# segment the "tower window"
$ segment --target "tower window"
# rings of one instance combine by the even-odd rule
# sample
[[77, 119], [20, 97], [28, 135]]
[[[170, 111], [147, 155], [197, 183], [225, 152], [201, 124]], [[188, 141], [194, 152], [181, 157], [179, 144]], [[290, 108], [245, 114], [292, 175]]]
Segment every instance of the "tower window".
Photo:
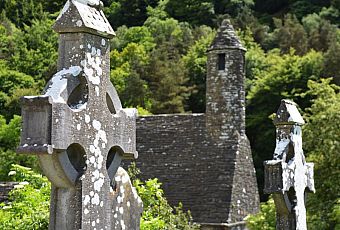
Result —
[[222, 54], [218, 54], [218, 70], [225, 70], [225, 55], [224, 53]]

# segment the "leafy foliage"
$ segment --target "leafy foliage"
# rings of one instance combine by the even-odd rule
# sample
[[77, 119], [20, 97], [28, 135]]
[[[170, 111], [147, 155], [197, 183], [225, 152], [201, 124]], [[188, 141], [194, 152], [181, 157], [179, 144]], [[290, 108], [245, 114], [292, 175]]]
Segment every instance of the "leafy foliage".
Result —
[[18, 165], [12, 165], [12, 170], [9, 174], [12, 181], [20, 182], [10, 193], [10, 198], [9, 203], [5, 204], [4, 203], [0, 204], [0, 227], [3, 229], [13, 229], [20, 230], [24, 229], [31, 230], [43, 230], [48, 229], [50, 184], [47, 179], [47, 178], [35, 173], [29, 168]]
[[247, 227], [251, 230], [275, 230], [276, 228], [276, 224], [275, 207], [274, 200], [271, 198], [266, 202], [261, 203], [260, 213], [246, 217]]
[[7, 124], [5, 119], [0, 115], [0, 161], [2, 162], [0, 166], [0, 181], [7, 181], [13, 179], [8, 177], [8, 174], [13, 164], [21, 164], [32, 167], [38, 172], [38, 163], [36, 157], [32, 156], [28, 156], [16, 154], [15, 150], [19, 143], [19, 138], [21, 126], [21, 117], [15, 115], [13, 119]]
[[164, 197], [163, 189], [161, 189], [161, 185], [156, 179], [152, 179], [147, 181], [143, 183], [137, 179], [134, 182], [134, 186], [136, 186], [138, 193], [143, 201], [144, 206], [144, 210], [142, 215], [141, 228], [143, 230], [152, 230], [156, 229], [163, 230], [161, 229], [168, 230], [182, 229], [185, 230], [194, 229], [198, 229], [198, 226], [194, 225], [191, 218], [190, 213], [186, 213], [182, 211], [182, 205], [180, 204], [174, 209], [169, 205]]
[[[12, 181], [20, 182], [10, 193], [10, 198], [9, 202], [0, 204], [0, 226], [4, 229], [13, 229], [44, 230], [48, 228], [50, 184], [46, 178], [34, 172], [29, 168], [18, 165], [12, 165], [9, 174]], [[148, 230], [161, 229], [168, 230], [191, 230], [198, 229], [198, 226], [192, 223], [190, 212], [183, 212], [181, 204], [173, 209], [168, 203], [161, 188], [161, 184], [155, 179], [150, 180], [143, 182], [138, 179], [134, 175], [138, 174], [138, 170], [134, 167], [130, 167], [128, 172], [132, 175], [133, 183], [137, 190], [139, 195], [142, 199], [144, 206], [141, 222], [141, 230]]]

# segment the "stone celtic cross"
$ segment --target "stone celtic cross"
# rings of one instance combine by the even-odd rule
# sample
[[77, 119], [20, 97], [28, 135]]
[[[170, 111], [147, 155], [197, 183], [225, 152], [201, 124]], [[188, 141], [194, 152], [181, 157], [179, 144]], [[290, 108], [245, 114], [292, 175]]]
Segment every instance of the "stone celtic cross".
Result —
[[[110, 50], [109, 39], [114, 36], [114, 32], [101, 10], [102, 2], [94, 0], [68, 0], [54, 26], [54, 30], [59, 33], [59, 48], [58, 71], [52, 78], [46, 87], [42, 96], [22, 98], [22, 106], [23, 128], [18, 152], [23, 153], [37, 154], [44, 173], [52, 183], [52, 187], [49, 229], [98, 229], [125, 229], [127, 225], [123, 220], [116, 221], [118, 211], [122, 214], [127, 211], [121, 206], [117, 211], [112, 204], [116, 202], [114, 194], [117, 190], [114, 178], [122, 158], [136, 158], [136, 109], [123, 109], [115, 89], [109, 80], [110, 70]], [[124, 192], [122, 187], [119, 193]]]
[[307, 230], [305, 200], [307, 191], [315, 192], [313, 174], [313, 163], [306, 163], [302, 147], [302, 141], [301, 126], [305, 123], [299, 112], [295, 103], [288, 100], [282, 100], [281, 104], [277, 112], [274, 122], [277, 128], [276, 133], [276, 147], [274, 153], [273, 160], [264, 161], [265, 171], [265, 185], [264, 192], [268, 194], [272, 193], [276, 207], [277, 217], [276, 229], [285, 230]]

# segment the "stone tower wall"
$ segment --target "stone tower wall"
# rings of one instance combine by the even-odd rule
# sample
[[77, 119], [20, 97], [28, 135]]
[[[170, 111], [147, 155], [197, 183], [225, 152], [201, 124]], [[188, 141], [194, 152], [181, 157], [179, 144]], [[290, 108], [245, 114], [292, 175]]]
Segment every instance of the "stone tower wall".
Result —
[[[207, 128], [214, 137], [227, 140], [231, 138], [236, 131], [241, 135], [245, 135], [245, 102], [244, 79], [244, 50], [232, 48], [233, 49], [224, 49], [210, 50], [208, 53], [207, 74], [206, 113], [206, 118]], [[218, 70], [219, 56], [220, 54], [225, 55], [225, 70]]]

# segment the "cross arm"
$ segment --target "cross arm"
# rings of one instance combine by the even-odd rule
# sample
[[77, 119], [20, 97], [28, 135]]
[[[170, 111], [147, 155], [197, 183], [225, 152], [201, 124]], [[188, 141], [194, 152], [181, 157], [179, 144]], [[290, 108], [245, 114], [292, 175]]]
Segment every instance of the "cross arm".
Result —
[[120, 127], [118, 132], [114, 132], [114, 138], [123, 151], [123, 158], [128, 159], [135, 159], [138, 157], [138, 153], [136, 150], [136, 124], [137, 110], [133, 108], [130, 108], [126, 109], [121, 109], [116, 116], [120, 117], [121, 125], [115, 127]]
[[18, 153], [35, 154], [51, 154], [53, 150], [52, 151], [51, 139], [52, 117], [52, 104], [51, 99], [47, 96], [38, 96], [28, 97], [21, 97], [22, 111], [22, 130], [21, 135], [20, 144], [17, 150]]

